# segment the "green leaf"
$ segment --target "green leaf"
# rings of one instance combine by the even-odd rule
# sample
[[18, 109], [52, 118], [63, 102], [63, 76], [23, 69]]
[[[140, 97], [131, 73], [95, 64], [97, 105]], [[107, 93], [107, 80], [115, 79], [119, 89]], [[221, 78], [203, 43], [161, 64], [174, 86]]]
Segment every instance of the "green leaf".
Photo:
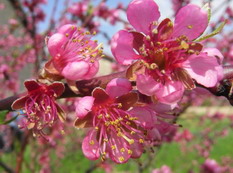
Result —
[[6, 115], [8, 112], [8, 110], [2, 110], [4, 111], [0, 111], [0, 124], [3, 124], [6, 117]]
[[19, 115], [18, 115], [14, 117], [9, 120], [5, 121], [6, 116], [9, 111], [7, 110], [3, 110], [5, 111], [0, 111], [0, 125], [5, 125], [10, 123], [16, 119]]
[[5, 125], [10, 123], [15, 120], [16, 120], [19, 115], [18, 115], [14, 117], [9, 120], [5, 121], [0, 123], [0, 125]]
[[226, 23], [226, 21], [223, 22], [211, 33], [207, 35], [200, 37], [193, 41], [199, 42], [214, 36], [221, 32]]

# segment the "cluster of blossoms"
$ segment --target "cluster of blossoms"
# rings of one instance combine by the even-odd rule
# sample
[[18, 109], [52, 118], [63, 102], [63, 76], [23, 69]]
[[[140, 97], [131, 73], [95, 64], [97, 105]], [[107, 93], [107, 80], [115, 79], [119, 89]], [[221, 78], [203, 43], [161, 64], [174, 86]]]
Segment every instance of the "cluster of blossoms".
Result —
[[[78, 128], [89, 128], [88, 132], [82, 143], [82, 149], [85, 156], [91, 160], [111, 158], [115, 163], [125, 163], [131, 158], [139, 158], [146, 147], [156, 145], [163, 141], [168, 141], [178, 126], [173, 123], [174, 118], [172, 110], [183, 97], [185, 89], [190, 90], [196, 87], [196, 83], [208, 87], [214, 87], [223, 77], [223, 70], [221, 64], [223, 57], [216, 48], [204, 48], [198, 40], [208, 25], [208, 12], [195, 5], [188, 5], [180, 9], [176, 16], [174, 23], [168, 18], [158, 22], [160, 15], [157, 4], [152, 0], [133, 0], [129, 5], [127, 12], [128, 21], [136, 30], [122, 30], [115, 34], [112, 40], [111, 48], [117, 62], [123, 65], [129, 65], [125, 77], [112, 79], [99, 87], [94, 88], [91, 95], [80, 98], [75, 102], [76, 119], [73, 125]], [[91, 33], [72, 24], [66, 24], [58, 29], [58, 31], [46, 40], [47, 45], [51, 58], [45, 65], [40, 74], [38, 81], [29, 80], [24, 83], [28, 91], [27, 95], [15, 101], [12, 106], [13, 109], [23, 109], [24, 115], [22, 126], [32, 130], [36, 135], [45, 136], [44, 129], [53, 125], [56, 120], [64, 121], [65, 117], [63, 111], [56, 102], [65, 90], [63, 83], [57, 82], [65, 78], [71, 91], [79, 92], [75, 82], [79, 80], [85, 80], [93, 78], [99, 70], [99, 61], [102, 56], [102, 46], [95, 41], [91, 40]], [[78, 7], [82, 14], [86, 6]], [[73, 7], [70, 12], [75, 13]], [[131, 85], [136, 81], [136, 86]], [[103, 11], [104, 7], [100, 6]]]

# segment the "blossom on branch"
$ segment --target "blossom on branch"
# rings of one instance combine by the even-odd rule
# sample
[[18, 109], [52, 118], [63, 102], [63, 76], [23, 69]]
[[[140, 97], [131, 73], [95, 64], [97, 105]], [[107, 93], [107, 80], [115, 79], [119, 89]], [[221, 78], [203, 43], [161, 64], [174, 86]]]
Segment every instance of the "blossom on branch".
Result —
[[15, 101], [12, 105], [12, 109], [16, 110], [19, 109], [23, 109], [24, 114], [24, 117], [21, 124], [21, 128], [25, 128], [32, 129], [34, 135], [39, 136], [43, 136], [45, 135], [43, 131], [44, 128], [51, 126], [55, 123], [55, 121], [59, 119], [63, 122], [65, 119], [65, 115], [63, 111], [55, 101], [55, 99], [61, 95], [64, 91], [65, 88], [63, 84], [59, 82], [55, 82], [50, 85], [43, 84], [38, 82], [34, 80], [28, 80], [24, 82], [24, 84], [28, 91], [27, 95], [20, 98]]
[[74, 25], [68, 24], [59, 28], [57, 33], [53, 34], [48, 41], [48, 48], [49, 52], [52, 57], [52, 59], [47, 63], [45, 67], [49, 72], [53, 71], [52, 73], [58, 74], [69, 80], [74, 80], [87, 79], [91, 78], [98, 72], [99, 66], [99, 60], [102, 54], [102, 45], [98, 45], [96, 41], [90, 40], [91, 33], [87, 31], [86, 33], [82, 28], [78, 28]]
[[127, 72], [127, 77], [131, 80], [136, 80], [136, 84], [139, 91], [143, 94], [154, 97], [154, 99], [164, 103], [175, 103], [180, 100], [183, 95], [185, 89], [191, 89], [195, 88], [195, 81], [200, 84], [206, 87], [214, 87], [219, 80], [221, 80], [223, 75], [221, 63], [222, 59], [222, 55], [217, 49], [213, 48], [204, 49], [202, 44], [195, 40], [205, 31], [208, 24], [208, 15], [206, 11], [195, 5], [190, 4], [180, 9], [176, 16], [174, 24], [170, 19], [166, 18], [159, 23], [158, 21], [160, 14], [157, 4], [152, 0], [133, 0], [129, 5], [127, 12], [127, 16], [130, 23], [135, 29], [137, 31], [130, 31], [122, 30], [115, 34], [112, 41], [112, 52], [118, 62], [125, 65], [130, 65]]
[[121, 78], [116, 78], [109, 82], [105, 90], [101, 88], [97, 88], [93, 91], [92, 96], [87, 96], [80, 99], [76, 102], [76, 113], [78, 117], [74, 125], [78, 128], [91, 128], [84, 140], [82, 144], [82, 149], [86, 157], [92, 160], [97, 160], [100, 156], [103, 161], [106, 157], [110, 157], [115, 163], [125, 163], [131, 158], [139, 158], [141, 155], [145, 146], [149, 145], [154, 141], [161, 141], [163, 135], [166, 135], [173, 126], [163, 121], [163, 115], [157, 116], [156, 111], [160, 109], [160, 108], [153, 105], [148, 106], [137, 104], [138, 100], [138, 94], [131, 91], [132, 88], [130, 83], [127, 79]]

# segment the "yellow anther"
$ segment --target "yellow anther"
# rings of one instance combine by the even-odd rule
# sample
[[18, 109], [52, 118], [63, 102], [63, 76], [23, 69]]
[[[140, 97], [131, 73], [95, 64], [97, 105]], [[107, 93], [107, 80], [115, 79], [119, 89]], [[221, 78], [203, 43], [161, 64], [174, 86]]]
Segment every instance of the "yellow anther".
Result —
[[136, 133], [137, 132], [132, 131], [130, 132], [132, 135]]
[[133, 153], [132, 150], [128, 150], [128, 154], [131, 155]]
[[167, 23], [168, 28], [169, 27], [172, 27], [173, 25], [173, 23], [171, 21]]
[[123, 162], [125, 160], [123, 156], [122, 156], [118, 158], [120, 162]]
[[73, 31], [75, 28], [75, 26], [72, 25], [71, 28]]
[[88, 31], [85, 32], [86, 35], [90, 35], [90, 32]]
[[169, 49], [166, 47], [164, 47], [163, 50], [166, 51]]
[[188, 44], [184, 41], [182, 39], [181, 43], [181, 47], [184, 49], [188, 49], [189, 48], [189, 44]]
[[63, 136], [65, 133], [65, 132], [66, 131], [62, 130], [60, 131]]
[[97, 116], [99, 117], [98, 118], [100, 119], [104, 116], [101, 114]]
[[187, 27], [188, 29], [192, 29], [193, 27], [193, 25], [188, 25]]
[[111, 116], [108, 114], [106, 114], [105, 117], [108, 118]]
[[102, 141], [107, 142], [108, 142], [108, 139], [106, 138]]
[[158, 32], [158, 30], [156, 28], [152, 30], [153, 35], [154, 34], [157, 34]]
[[109, 120], [108, 122], [107, 120], [105, 123], [105, 126], [109, 126], [110, 124]]
[[117, 146], [113, 145], [111, 146], [112, 150], [115, 150], [117, 148], [115, 147]]
[[128, 142], [130, 143], [128, 144], [133, 144], [134, 142], [133, 138], [132, 140], [131, 138]]
[[144, 143], [144, 140], [143, 139], [139, 139], [139, 143]]
[[122, 148], [120, 150], [122, 153], [126, 151], [124, 150], [126, 149]]
[[188, 50], [188, 53], [191, 54], [195, 53], [195, 51], [193, 50]]
[[64, 35], [67, 37], [70, 35], [67, 33]]
[[118, 108], [122, 108], [122, 103], [118, 103], [118, 107], [117, 105]]
[[131, 123], [127, 121], [126, 123], [127, 125], [131, 125]]
[[96, 31], [93, 31], [92, 35], [96, 35]]
[[99, 126], [98, 128], [96, 125], [95, 130], [99, 130]]
[[146, 37], [147, 42], [148, 41], [152, 39], [151, 38], [148, 34]]
[[94, 140], [92, 140], [88, 143], [91, 145], [94, 145], [95, 144]]
[[165, 70], [161, 70], [161, 73], [164, 74], [166, 73]]
[[153, 63], [151, 64], [150, 65], [150, 69], [153, 70], [157, 68], [158, 68], [157, 64]]
[[157, 42], [155, 43], [159, 46], [163, 44], [161, 42]]

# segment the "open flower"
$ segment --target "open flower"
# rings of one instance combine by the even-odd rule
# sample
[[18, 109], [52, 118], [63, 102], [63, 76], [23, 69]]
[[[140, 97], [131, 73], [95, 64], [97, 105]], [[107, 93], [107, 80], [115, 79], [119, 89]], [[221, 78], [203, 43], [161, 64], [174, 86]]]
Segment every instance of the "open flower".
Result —
[[[50, 73], [53, 69], [53, 74], [58, 74], [69, 80], [74, 80], [87, 79], [93, 77], [97, 72], [99, 68], [99, 60], [102, 54], [102, 49], [101, 45], [98, 45], [96, 41], [90, 40], [90, 32], [84, 32], [82, 28], [78, 28], [74, 25], [68, 24], [59, 28], [58, 32], [54, 34], [49, 38], [48, 43], [48, 50], [52, 57], [51, 61], [48, 62], [45, 67]], [[57, 73], [54, 72], [56, 69]]]
[[[100, 156], [103, 161], [106, 157], [110, 157], [115, 163], [123, 163], [127, 162], [129, 158], [139, 158], [143, 151], [143, 144], [146, 137], [145, 133], [147, 129], [153, 129], [153, 116], [148, 112], [143, 112], [138, 118], [135, 112], [130, 112], [137, 101], [138, 97], [136, 93], [130, 92], [132, 88], [130, 83], [127, 79], [117, 78], [109, 82], [105, 90], [100, 88], [97, 88], [93, 91], [92, 96], [86, 96], [77, 101], [76, 106], [76, 113], [78, 118], [75, 122], [75, 126], [79, 128], [87, 127], [91, 128], [84, 140], [83, 139], [82, 148], [84, 154], [88, 159], [97, 160]], [[140, 119], [146, 119], [146, 123], [141, 123]]]
[[33, 131], [34, 135], [40, 136], [44, 136], [43, 130], [45, 127], [52, 126], [54, 123], [58, 118], [62, 121], [66, 120], [65, 119], [64, 113], [62, 109], [56, 104], [55, 99], [61, 95], [64, 91], [64, 89], [65, 89], [63, 84], [59, 82], [55, 82], [50, 85], [43, 84], [38, 82], [34, 80], [28, 80], [24, 82], [24, 84], [28, 91], [27, 95], [20, 98], [15, 101], [12, 105], [12, 109], [16, 110], [19, 109], [23, 109], [25, 114], [22, 115], [26, 116], [23, 119], [22, 128], [26, 128], [34, 130]]
[[133, 0], [129, 5], [127, 12], [127, 16], [130, 23], [135, 29], [137, 31], [128, 31], [122, 30], [114, 35], [111, 46], [113, 54], [118, 62], [125, 65], [132, 65], [128, 68], [127, 77], [131, 80], [136, 80], [136, 84], [139, 91], [144, 94], [149, 96], [153, 96], [162, 103], [176, 103], [182, 96], [185, 89], [193, 89], [195, 86], [194, 80], [198, 83], [206, 87], [214, 87], [218, 81], [222, 79], [222, 68], [220, 64], [222, 60], [222, 54], [216, 49], [203, 49], [203, 45], [195, 41], [205, 30], [208, 24], [208, 15], [206, 11], [195, 5], [190, 4], [180, 9], [176, 16], [174, 24], [168, 17], [159, 23], [158, 22], [160, 15], [157, 4], [152, 0]]

